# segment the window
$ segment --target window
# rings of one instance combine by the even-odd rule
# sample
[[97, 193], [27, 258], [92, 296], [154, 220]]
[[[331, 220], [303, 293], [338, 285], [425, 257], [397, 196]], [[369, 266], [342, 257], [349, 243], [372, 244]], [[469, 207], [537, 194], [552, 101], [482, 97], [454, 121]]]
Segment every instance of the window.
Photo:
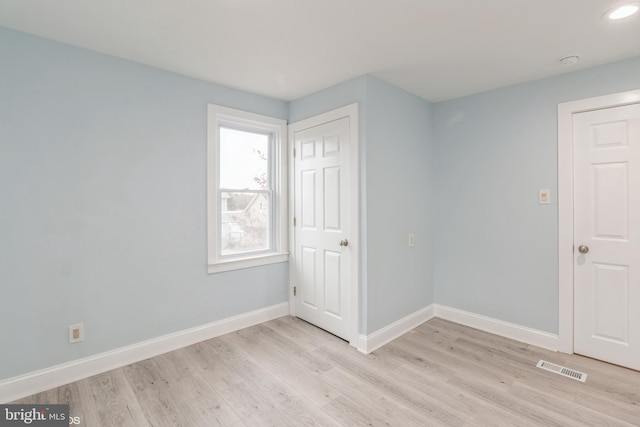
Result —
[[214, 105], [208, 105], [208, 269], [210, 273], [285, 261], [288, 260], [286, 230], [286, 121]]

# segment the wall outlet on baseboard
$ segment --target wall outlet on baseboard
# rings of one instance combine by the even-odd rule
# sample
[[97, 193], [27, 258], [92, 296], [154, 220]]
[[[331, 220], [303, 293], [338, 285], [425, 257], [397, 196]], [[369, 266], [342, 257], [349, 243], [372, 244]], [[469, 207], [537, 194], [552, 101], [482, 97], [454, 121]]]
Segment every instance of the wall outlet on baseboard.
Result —
[[72, 325], [69, 326], [69, 343], [72, 343], [71, 344], [80, 342], [84, 340], [84, 328], [82, 323], [78, 324]]

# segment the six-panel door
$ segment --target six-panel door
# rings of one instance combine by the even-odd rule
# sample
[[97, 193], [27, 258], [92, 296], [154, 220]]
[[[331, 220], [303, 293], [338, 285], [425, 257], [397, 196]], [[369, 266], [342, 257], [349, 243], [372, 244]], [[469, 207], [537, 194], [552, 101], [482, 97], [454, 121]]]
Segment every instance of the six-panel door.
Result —
[[338, 336], [348, 340], [350, 283], [349, 276], [350, 267], [349, 234], [349, 209], [352, 201], [348, 199], [349, 175], [347, 168], [349, 164], [349, 117], [294, 132], [296, 155], [294, 160], [295, 188], [295, 246], [297, 295], [296, 300], [296, 315]]
[[573, 122], [574, 134], [574, 352], [640, 370], [640, 104], [630, 105], [575, 114]]

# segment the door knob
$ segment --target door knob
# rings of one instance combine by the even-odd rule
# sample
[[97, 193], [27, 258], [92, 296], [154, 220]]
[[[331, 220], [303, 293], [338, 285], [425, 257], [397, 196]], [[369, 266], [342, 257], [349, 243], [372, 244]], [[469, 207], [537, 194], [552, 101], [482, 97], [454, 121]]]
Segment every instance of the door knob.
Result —
[[585, 254], [589, 252], [589, 247], [585, 245], [581, 245], [578, 247], [578, 251], [582, 254]]
[[340, 241], [339, 245], [344, 247], [348, 246], [349, 243], [347, 239], [344, 239]]

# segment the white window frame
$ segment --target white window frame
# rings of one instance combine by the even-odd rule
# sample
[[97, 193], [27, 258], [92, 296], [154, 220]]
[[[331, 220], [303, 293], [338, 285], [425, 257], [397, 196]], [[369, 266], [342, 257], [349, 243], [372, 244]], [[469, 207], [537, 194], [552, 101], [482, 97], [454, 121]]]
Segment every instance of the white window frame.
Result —
[[[208, 273], [214, 273], [288, 261], [287, 192], [287, 124], [284, 120], [212, 104], [208, 104], [207, 123], [208, 127], [207, 146], [207, 223], [208, 253]], [[272, 183], [273, 196], [271, 230], [273, 249], [266, 251], [221, 256], [219, 242], [219, 222], [220, 210], [218, 192], [220, 187], [219, 178], [220, 126], [225, 126], [263, 133], [273, 134], [273, 145], [271, 153]]]

